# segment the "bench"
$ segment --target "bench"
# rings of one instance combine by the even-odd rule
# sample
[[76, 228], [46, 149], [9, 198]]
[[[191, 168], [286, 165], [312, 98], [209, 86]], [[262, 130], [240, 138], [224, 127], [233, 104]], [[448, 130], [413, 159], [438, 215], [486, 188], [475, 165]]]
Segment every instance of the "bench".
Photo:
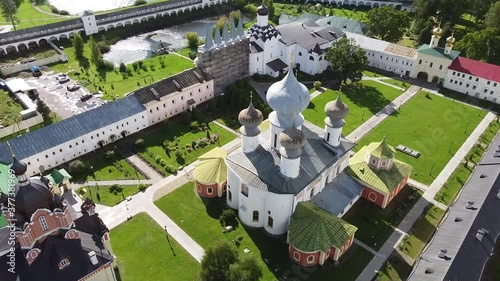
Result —
[[415, 158], [418, 158], [420, 156], [420, 152], [417, 151], [400, 144], [400, 145], [397, 146], [396, 149], [397, 150], [411, 156]]

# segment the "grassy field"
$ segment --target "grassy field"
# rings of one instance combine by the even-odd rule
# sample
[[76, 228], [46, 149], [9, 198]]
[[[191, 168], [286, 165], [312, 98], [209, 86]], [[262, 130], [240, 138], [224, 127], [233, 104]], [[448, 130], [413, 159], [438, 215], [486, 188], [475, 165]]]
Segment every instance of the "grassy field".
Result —
[[128, 221], [123, 223], [112, 229], [110, 235], [114, 254], [116, 255], [121, 275], [123, 281], [152, 280], [177, 280], [196, 281], [199, 273], [199, 265], [195, 259], [181, 246], [171, 236], [165, 236], [165, 231], [148, 215], [144, 213], [140, 213]]
[[500, 123], [496, 121], [493, 121], [479, 139], [480, 143], [475, 145], [467, 155], [465, 158], [466, 162], [458, 166], [440, 190], [435, 196], [435, 199], [439, 202], [449, 205], [455, 198], [469, 177], [473, 170], [469, 165], [476, 165], [480, 160], [487, 148], [489, 144], [497, 134], [500, 128]]
[[91, 181], [95, 180], [99, 181], [120, 180], [144, 179], [144, 177], [139, 173], [124, 159], [120, 158], [117, 156], [112, 160], [102, 157], [101, 158], [88, 160], [88, 157], [84, 156], [81, 160], [88, 163], [93, 169], [79, 175], [75, 175], [72, 181], [77, 182]]
[[[111, 207], [125, 200], [128, 196], [132, 196], [140, 191], [138, 185], [120, 185], [123, 189], [123, 193], [117, 193], [116, 195], [109, 190], [109, 186], [98, 186], [100, 187], [92, 186], [86, 186], [84, 187], [86, 191], [82, 197], [84, 198], [88, 197], [94, 200], [98, 204], [106, 205]], [[100, 200], [97, 199], [97, 193], [99, 194]]]
[[416, 259], [432, 236], [438, 225], [445, 213], [445, 211], [431, 204], [430, 207], [426, 213], [423, 213], [415, 223], [408, 233], [409, 235], [404, 238], [402, 243], [400, 243], [399, 248], [401, 252], [403, 252], [414, 259]]
[[406, 280], [409, 275], [411, 271], [411, 265], [407, 264], [404, 260], [398, 257], [393, 254], [387, 260], [379, 271], [374, 281], [391, 281]]
[[[218, 146], [222, 146], [232, 140], [237, 136], [218, 126], [211, 122], [208, 127], [210, 135], [219, 134], [219, 141], [212, 144], [209, 143], [205, 148], [188, 149], [187, 145], [191, 146], [192, 141], [197, 141], [201, 138], [207, 138], [207, 131], [201, 131], [194, 133], [189, 130], [188, 126], [180, 123], [172, 123], [167, 129], [156, 132], [144, 137], [144, 144], [148, 151], [142, 151], [141, 155], [147, 159], [151, 164], [162, 170], [164, 170], [161, 165], [155, 162], [156, 156], [159, 156], [167, 162], [175, 167], [184, 166], [196, 161], [199, 156]], [[182, 165], [178, 163], [173, 149], [176, 149], [182, 153], [185, 161]], [[163, 141], [169, 141], [170, 152], [168, 154], [163, 146]]]
[[[18, 30], [47, 24], [61, 21], [68, 20], [68, 18], [52, 16], [43, 13], [38, 11], [31, 5], [31, 1], [24, 0], [20, 5], [16, 14], [20, 21], [16, 27]], [[11, 25], [11, 22], [6, 20], [3, 16], [0, 19], [0, 25]]]
[[51, 69], [57, 72], [63, 72], [68, 73], [71, 78], [80, 81], [81, 84], [86, 86], [91, 92], [100, 91], [104, 93], [103, 99], [112, 99], [116, 96], [121, 97], [130, 92], [178, 73], [195, 66], [192, 61], [173, 54], [161, 55], [143, 60], [143, 69], [139, 68], [135, 71], [130, 64], [126, 67], [131, 70], [129, 75], [125, 75], [116, 68], [111, 71], [98, 70], [90, 61], [90, 48], [88, 44], [85, 44], [84, 58], [77, 59], [75, 55], [73, 46], [67, 41], [62, 44], [64, 47], [64, 52], [68, 55], [69, 63], [59, 63], [51, 66]]
[[383, 79], [382, 81], [386, 83], [388, 83], [395, 86], [407, 89], [408, 88], [412, 85], [406, 82], [394, 79]]
[[430, 184], [456, 152], [485, 115], [484, 111], [434, 95], [420, 92], [370, 132], [358, 142], [358, 150], [369, 143], [380, 141], [385, 135], [389, 144], [395, 147], [400, 144], [404, 145], [421, 153], [418, 159], [402, 153], [397, 153], [397, 159], [412, 165], [414, 168], [411, 178], [425, 184]]
[[[346, 123], [343, 129], [343, 134], [347, 135], [372, 116], [383, 108], [402, 93], [401, 91], [392, 87], [373, 81], [362, 81], [359, 83], [342, 87], [342, 101], [349, 106], [349, 113], [345, 120]], [[306, 119], [320, 127], [324, 127], [324, 119], [326, 116], [324, 110], [325, 104], [337, 98], [339, 91], [329, 89], [312, 100], [307, 109], [302, 112]]]
[[[194, 184], [191, 182], [184, 185], [154, 203], [200, 245], [205, 248], [215, 244], [219, 241], [224, 240], [234, 244], [234, 239], [239, 236], [243, 238], [238, 248], [241, 255], [243, 254], [243, 249], [248, 248], [251, 254], [256, 255], [264, 275], [261, 281], [282, 280], [296, 280], [300, 276], [308, 276], [312, 280], [327, 280], [333, 276], [344, 281], [354, 280], [374, 255], [354, 244], [350, 250], [341, 259], [339, 265], [335, 266], [332, 262], [328, 262], [320, 268], [314, 267], [309, 269], [305, 272], [293, 264], [288, 255], [288, 248], [284, 241], [274, 239], [266, 235], [262, 229], [250, 229], [238, 224], [232, 232], [222, 233], [222, 227], [218, 219], [223, 209], [227, 208], [224, 199], [203, 200], [195, 193]], [[301, 273], [298, 277], [297, 269]]]
[[389, 237], [402, 220], [422, 195], [421, 191], [405, 186], [387, 207], [383, 209], [362, 198], [341, 218], [359, 228], [356, 234], [356, 238], [376, 250], [378, 250]]
[[16, 116], [20, 115], [20, 111], [24, 110], [23, 109], [23, 108], [20, 104], [13, 100], [13, 98], [6, 91], [0, 90], [0, 120], [2, 125], [6, 127], [11, 125], [15, 123], [15, 120]]

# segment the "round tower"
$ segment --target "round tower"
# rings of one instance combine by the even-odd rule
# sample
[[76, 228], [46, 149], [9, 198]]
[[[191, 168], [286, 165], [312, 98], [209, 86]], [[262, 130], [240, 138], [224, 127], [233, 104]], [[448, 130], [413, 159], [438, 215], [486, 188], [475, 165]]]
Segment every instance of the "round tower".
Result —
[[263, 114], [259, 110], [254, 108], [252, 98], [248, 107], [249, 108], [243, 109], [239, 114], [238, 119], [241, 125], [243, 126], [239, 129], [242, 135], [242, 149], [244, 153], [248, 153], [254, 151], [258, 147], [259, 143], [259, 138], [260, 130], [258, 126], [262, 123], [263, 119]]
[[266, 7], [262, 4], [257, 9], [257, 25], [263, 27], [268, 25], [268, 8]]
[[431, 38], [430, 44], [429, 44], [431, 48], [435, 48], [439, 46], [438, 45], [440, 39], [442, 35], [442, 30], [440, 27], [440, 22], [439, 25], [432, 30], [433, 34]]
[[340, 143], [340, 139], [342, 135], [342, 130], [345, 123], [344, 119], [347, 115], [349, 113], [349, 109], [347, 105], [341, 101], [341, 95], [339, 94], [338, 98], [334, 101], [329, 101], [325, 106], [325, 112], [327, 116], [324, 121], [325, 123], [325, 129], [324, 138], [327, 143], [333, 147], [337, 147]]
[[280, 169], [281, 173], [287, 177], [291, 178], [295, 178], [299, 175], [300, 167], [300, 157], [302, 153], [302, 149], [305, 144], [306, 140], [304, 133], [300, 130], [298, 130], [294, 123], [291, 127], [286, 129], [280, 133], [279, 137], [279, 141], [281, 145], [280, 152], [281, 156]]
[[300, 129], [304, 121], [304, 116], [300, 113], [309, 105], [310, 99], [310, 94], [306, 86], [301, 83], [297, 80], [290, 66], [286, 76], [282, 80], [272, 84], [267, 93], [266, 99], [269, 105], [274, 111], [270, 113], [269, 118], [271, 126], [270, 131], [270, 143], [272, 148], [279, 149], [281, 144], [278, 142], [278, 138], [281, 132], [295, 124], [296, 128]]

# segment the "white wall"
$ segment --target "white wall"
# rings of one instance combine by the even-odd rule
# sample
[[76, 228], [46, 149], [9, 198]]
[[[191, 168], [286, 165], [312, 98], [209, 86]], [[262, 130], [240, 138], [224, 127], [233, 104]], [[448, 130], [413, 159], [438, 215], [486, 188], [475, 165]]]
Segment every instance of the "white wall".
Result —
[[496, 103], [500, 103], [500, 82], [492, 81], [460, 72], [452, 70], [448, 70], [443, 86], [448, 89], [452, 90], [481, 99], [491, 101]]
[[83, 23], [85, 32], [86, 35], [90, 35], [93, 34], [98, 33], [98, 28], [97, 23], [95, 17], [96, 16], [92, 14], [92, 15], [81, 16], [81, 19]]
[[[241, 181], [240, 179], [232, 169], [226, 164], [228, 173], [227, 180], [227, 188], [228, 192], [226, 192], [226, 200], [229, 207], [235, 209], [239, 209], [239, 199], [240, 193]], [[229, 191], [231, 192], [232, 200], [229, 200]]]
[[383, 52], [365, 49], [368, 60], [370, 66], [383, 70], [387, 71], [392, 72], [399, 75], [410, 75], [416, 60], [415, 58], [411, 58], [400, 56], [394, 54]]
[[423, 72], [427, 73], [428, 77], [427, 82], [432, 82], [434, 76], [440, 78], [445, 79], [449, 65], [451, 64], [452, 60], [428, 55], [420, 53], [417, 53], [416, 61], [414, 65], [413, 71], [410, 75], [411, 78], [417, 78], [418, 73]]

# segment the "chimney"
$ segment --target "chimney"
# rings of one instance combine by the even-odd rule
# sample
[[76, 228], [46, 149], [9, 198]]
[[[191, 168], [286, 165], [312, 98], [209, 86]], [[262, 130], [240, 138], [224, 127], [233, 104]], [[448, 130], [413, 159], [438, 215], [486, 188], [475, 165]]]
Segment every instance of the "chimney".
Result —
[[95, 265], [99, 264], [98, 263], [98, 261], [95, 251], [92, 251], [88, 253], [88, 255], [92, 264]]

